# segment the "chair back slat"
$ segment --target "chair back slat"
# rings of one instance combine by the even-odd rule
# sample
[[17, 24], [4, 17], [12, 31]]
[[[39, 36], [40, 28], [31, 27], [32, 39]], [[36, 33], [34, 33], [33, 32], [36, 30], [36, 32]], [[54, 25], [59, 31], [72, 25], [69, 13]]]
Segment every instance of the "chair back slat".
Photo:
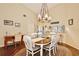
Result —
[[38, 37], [42, 37], [43, 35], [43, 33], [42, 32], [38, 32]]
[[28, 48], [26, 49], [32, 50], [32, 42], [31, 37], [30, 37], [26, 35], [24, 35], [23, 39], [26, 47]]
[[51, 35], [51, 43], [50, 47], [51, 47], [58, 43], [58, 39], [56, 34], [52, 34], [54, 35]]

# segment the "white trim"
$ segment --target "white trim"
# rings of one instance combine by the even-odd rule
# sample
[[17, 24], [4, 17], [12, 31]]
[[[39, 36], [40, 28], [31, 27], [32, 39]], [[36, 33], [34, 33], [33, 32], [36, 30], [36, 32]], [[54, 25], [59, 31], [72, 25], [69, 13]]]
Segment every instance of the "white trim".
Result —
[[64, 42], [61, 43], [64, 43], [74, 48], [79, 50], [79, 48], [76, 47], [68, 43]]

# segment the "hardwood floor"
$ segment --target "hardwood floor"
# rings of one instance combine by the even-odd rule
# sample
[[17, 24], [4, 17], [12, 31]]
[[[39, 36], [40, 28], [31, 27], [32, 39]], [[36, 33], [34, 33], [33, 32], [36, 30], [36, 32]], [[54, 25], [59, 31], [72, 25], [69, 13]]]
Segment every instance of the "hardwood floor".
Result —
[[[16, 56], [16, 55], [20, 55], [21, 56], [21, 54], [25, 55], [25, 52], [24, 49], [25, 49], [25, 47], [23, 43], [21, 46], [19, 44], [16, 45], [16, 48], [12, 44], [11, 46], [8, 46], [8, 48], [4, 48], [4, 47], [0, 48], [0, 56], [14, 56], [15, 55]], [[66, 44], [58, 44], [59, 46], [65, 47], [64, 49], [66, 49], [66, 50], [70, 50], [67, 52], [68, 53], [68, 56], [79, 56], [79, 50], [76, 49]], [[60, 54], [61, 56], [67, 56], [65, 54], [62, 55]], [[61, 53], [65, 53], [66, 51]], [[61, 49], [62, 51], [65, 51]], [[21, 54], [19, 52], [21, 52]], [[47, 54], [49, 54], [46, 52]], [[69, 55], [69, 53], [71, 54]], [[59, 56], [58, 54], [57, 56]], [[39, 55], [39, 52], [38, 55]], [[66, 48], [67, 48], [67, 49]], [[61, 52], [61, 51], [60, 51]], [[70, 52], [69, 52], [70, 51]]]
[[79, 50], [71, 46], [64, 43], [64, 45], [62, 42], [61, 46], [62, 45], [66, 47], [70, 50], [71, 50], [72, 54], [72, 56], [79, 56]]
[[23, 43], [20, 47], [20, 44], [17, 44], [16, 47], [16, 49], [14, 45], [8, 46], [7, 48], [1, 47], [0, 50], [0, 56], [12, 56], [16, 53], [23, 48], [24, 48], [24, 44]]

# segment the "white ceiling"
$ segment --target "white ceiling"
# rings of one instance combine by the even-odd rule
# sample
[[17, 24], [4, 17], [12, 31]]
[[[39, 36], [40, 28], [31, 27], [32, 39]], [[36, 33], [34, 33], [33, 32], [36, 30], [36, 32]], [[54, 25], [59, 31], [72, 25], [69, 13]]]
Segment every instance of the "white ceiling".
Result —
[[[40, 11], [42, 3], [24, 3], [26, 4], [22, 4], [25, 6], [35, 13], [38, 14]], [[59, 4], [57, 3], [48, 3], [47, 6], [48, 6], [48, 10], [49, 10], [53, 7]]]

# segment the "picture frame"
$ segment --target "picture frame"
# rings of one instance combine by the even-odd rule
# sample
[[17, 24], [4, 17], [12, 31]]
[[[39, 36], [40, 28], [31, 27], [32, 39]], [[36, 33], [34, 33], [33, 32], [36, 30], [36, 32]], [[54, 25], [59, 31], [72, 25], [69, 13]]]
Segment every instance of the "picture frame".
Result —
[[71, 19], [69, 19], [68, 22], [69, 25], [73, 25], [73, 18]]
[[11, 20], [4, 20], [4, 25], [11, 25], [12, 26], [13, 25], [13, 21]]
[[51, 22], [51, 24], [59, 24], [59, 21], [55, 21], [57, 22]]
[[20, 23], [15, 23], [15, 27], [20, 27]]

